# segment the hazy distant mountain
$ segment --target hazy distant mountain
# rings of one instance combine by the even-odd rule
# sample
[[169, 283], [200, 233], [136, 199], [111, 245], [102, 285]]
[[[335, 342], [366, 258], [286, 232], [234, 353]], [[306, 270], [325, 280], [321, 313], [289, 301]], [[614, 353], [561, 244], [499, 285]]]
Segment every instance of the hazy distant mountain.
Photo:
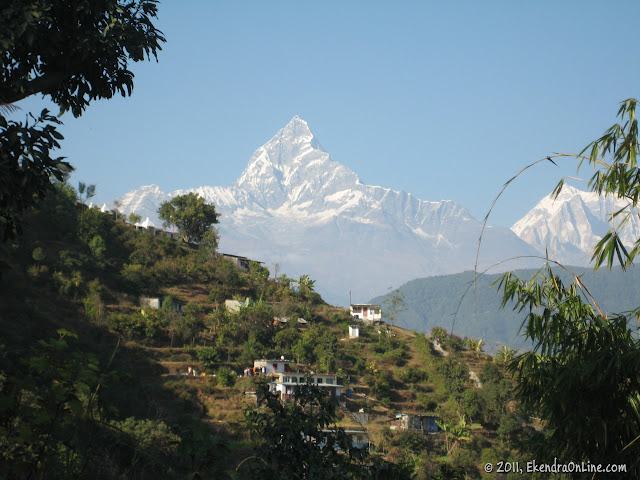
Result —
[[[600, 196], [596, 193], [582, 191], [566, 184], [556, 200], [546, 196], [526, 215], [511, 228], [513, 232], [544, 254], [545, 247], [554, 259], [572, 265], [587, 265], [591, 257], [590, 252], [595, 245], [610, 228], [611, 214], [623, 208], [628, 202], [610, 197]], [[640, 238], [640, 222], [637, 217], [632, 217], [621, 233], [621, 238], [626, 245], [632, 245], [636, 238]]]
[[[500, 292], [489, 286], [499, 279], [500, 274], [485, 275], [478, 277], [475, 294], [472, 285], [474, 278], [473, 271], [450, 275], [416, 279], [401, 286], [399, 290], [404, 293], [406, 310], [400, 313], [396, 325], [407, 329], [428, 332], [435, 326], [440, 326], [460, 336], [483, 339], [487, 353], [494, 353], [503, 343], [519, 349], [526, 346], [524, 337], [518, 333], [527, 312], [516, 313], [509, 307], [500, 310]], [[605, 314], [622, 313], [636, 308], [640, 303], [640, 290], [636, 287], [640, 282], [640, 269], [633, 267], [623, 273], [619, 267], [612, 270], [601, 269], [596, 272], [580, 267], [571, 267], [572, 273], [579, 275]], [[530, 269], [513, 272], [521, 278], [529, 279], [537, 270]], [[554, 270], [567, 285], [571, 280], [570, 274], [559, 268]], [[373, 298], [371, 303], [383, 303], [387, 295]], [[632, 327], [637, 331], [637, 325], [634, 319]]]
[[[316, 288], [331, 303], [347, 305], [351, 290], [354, 301], [362, 301], [416, 277], [465, 271], [473, 268], [481, 225], [464, 207], [452, 201], [423, 201], [405, 192], [363, 184], [354, 171], [330, 158], [315, 138], [305, 121], [296, 116], [270, 140], [253, 154], [240, 178], [229, 187], [203, 186], [188, 190], [197, 192], [214, 204], [220, 213], [221, 251], [243, 255], [263, 261], [273, 273], [273, 265], [279, 263], [281, 272], [294, 276], [306, 273], [317, 280]], [[508, 229], [489, 227], [485, 232], [481, 254], [481, 268], [510, 256], [532, 254], [536, 251]], [[162, 192], [157, 186], [145, 186], [120, 197], [125, 212], [134, 211], [160, 225], [155, 211], [160, 202], [187, 191]]]

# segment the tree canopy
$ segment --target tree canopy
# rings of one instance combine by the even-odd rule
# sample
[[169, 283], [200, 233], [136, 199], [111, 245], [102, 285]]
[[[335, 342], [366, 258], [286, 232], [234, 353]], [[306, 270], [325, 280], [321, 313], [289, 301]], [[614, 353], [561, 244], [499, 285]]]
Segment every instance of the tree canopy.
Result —
[[55, 128], [61, 122], [46, 110], [37, 116], [30, 114], [25, 122], [9, 121], [3, 115], [19, 111], [13, 104], [35, 94], [46, 96], [64, 112], [69, 110], [78, 118], [93, 100], [113, 97], [118, 93], [124, 96], [132, 94], [134, 74], [129, 70], [129, 61], [137, 62], [156, 57], [165, 39], [151, 21], [157, 17], [157, 0], [32, 0], [8, 1], [0, 10], [0, 133], [0, 240], [5, 241], [19, 234], [22, 214], [42, 199], [50, 189], [52, 180], [60, 180], [73, 169], [63, 158], [52, 158], [52, 151], [60, 147], [58, 142], [64, 138]]
[[157, 15], [157, 0], [124, 1], [120, 0], [32, 0], [28, 1], [11, 1], [0, 10], [0, 45], [2, 49], [0, 77], [0, 103], [11, 104], [34, 94], [45, 94], [64, 111], [70, 110], [78, 118], [93, 99], [112, 98], [117, 92], [123, 96], [130, 95], [133, 89], [133, 74], [128, 68], [128, 61], [141, 61], [155, 57], [165, 39], [151, 22]]
[[177, 196], [170, 200], [162, 203], [158, 209], [158, 213], [165, 227], [176, 226], [183, 237], [185, 242], [200, 242], [212, 225], [218, 223], [218, 215], [213, 204], [205, 204], [205, 199], [194, 193], [191, 193], [183, 195]]

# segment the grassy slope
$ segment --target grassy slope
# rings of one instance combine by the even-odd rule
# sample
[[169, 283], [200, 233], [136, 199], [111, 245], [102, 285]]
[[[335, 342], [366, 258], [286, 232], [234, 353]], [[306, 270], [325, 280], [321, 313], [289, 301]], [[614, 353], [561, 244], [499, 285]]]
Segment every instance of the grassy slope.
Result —
[[[243, 425], [243, 404], [251, 399], [244, 394], [254, 390], [251, 379], [239, 378], [233, 387], [221, 387], [215, 377], [192, 378], [167, 374], [186, 371], [187, 365], [211, 373], [225, 366], [241, 373], [244, 365], [237, 360], [241, 345], [231, 345], [228, 355], [233, 361], [219, 363], [208, 370], [196, 360], [198, 349], [216, 341], [209, 330], [201, 332], [193, 346], [176, 343], [170, 348], [171, 340], [165, 331], [150, 339], [137, 336], [119, 335], [109, 329], [106, 319], [112, 313], [134, 313], [139, 311], [136, 292], [129, 291], [118, 274], [127, 259], [122, 246], [113, 244], [119, 241], [132, 242], [141, 234], [118, 224], [105, 215], [101, 220], [109, 231], [122, 230], [109, 238], [109, 252], [118, 252], [116, 256], [103, 258], [99, 265], [89, 262], [83, 272], [83, 285], [94, 275], [102, 285], [102, 319], [88, 320], [82, 301], [88, 294], [86, 289], [62, 295], [54, 286], [54, 264], [47, 272], [35, 271], [29, 254], [35, 245], [43, 246], [49, 259], [58, 256], [61, 251], [86, 251], [86, 247], [65, 238], [48, 238], [37, 229], [33, 230], [26, 247], [15, 251], [1, 280], [6, 301], [0, 302], [0, 323], [5, 343], [13, 350], [27, 350], [39, 339], [55, 336], [55, 329], [62, 327], [79, 333], [81, 348], [97, 353], [103, 369], [120, 372], [120, 381], [102, 388], [103, 403], [117, 408], [117, 418], [132, 417], [162, 420], [178, 429], [186, 420], [200, 423], [225, 439], [233, 448], [220, 467], [230, 472], [252, 450]], [[416, 350], [415, 339], [422, 335], [393, 327], [390, 338], [405, 350], [401, 361], [375, 352], [379, 337], [387, 335], [372, 328], [363, 328], [361, 339], [347, 339], [348, 312], [301, 300], [313, 313], [313, 321], [338, 340], [337, 368], [345, 384], [356, 393], [343, 408], [342, 427], [358, 427], [348, 412], [363, 408], [372, 415], [372, 423], [367, 426], [375, 439], [380, 437], [396, 412], [424, 413], [449, 402], [445, 394], [440, 369], [442, 358], [430, 349], [428, 353]], [[171, 285], [154, 284], [153, 288], [163, 294], [174, 294], [187, 304], [198, 303], [210, 310], [218, 308], [207, 295], [215, 281], [199, 281], [185, 277], [183, 282], [173, 280]], [[391, 394], [386, 401], [379, 401], [372, 393], [361, 365], [373, 365], [377, 375], [389, 372]], [[479, 372], [489, 357], [462, 351], [457, 355], [472, 371]], [[424, 371], [426, 378], [414, 383], [402, 381], [399, 372], [410, 367]], [[190, 254], [177, 248], [165, 246], [162, 262]], [[474, 382], [467, 380], [465, 387], [475, 388]]]

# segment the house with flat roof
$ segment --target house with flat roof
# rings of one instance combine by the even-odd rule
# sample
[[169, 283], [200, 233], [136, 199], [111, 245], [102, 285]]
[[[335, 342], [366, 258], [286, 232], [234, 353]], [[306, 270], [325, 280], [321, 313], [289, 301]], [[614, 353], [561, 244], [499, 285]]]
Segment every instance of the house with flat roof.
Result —
[[264, 373], [267, 374], [290, 373], [292, 361], [282, 357], [279, 359], [262, 359], [254, 360], [254, 371], [257, 372], [264, 368]]
[[225, 258], [231, 261], [236, 267], [245, 272], [249, 272], [249, 262], [254, 261], [257, 263], [262, 264], [263, 262], [252, 260], [246, 257], [231, 254], [221, 253], [220, 255]]
[[382, 319], [381, 306], [374, 304], [350, 304], [350, 312], [353, 319], [361, 320], [361, 321], [369, 323], [380, 322]]
[[307, 375], [301, 372], [297, 373], [293, 372], [283, 372], [272, 375], [272, 382], [269, 383], [271, 393], [279, 393], [281, 401], [286, 402], [293, 401], [295, 393], [306, 385], [309, 379], [311, 385], [318, 387], [332, 397], [340, 397], [343, 386], [338, 383], [338, 378], [336, 374], [323, 374], [313, 373]]

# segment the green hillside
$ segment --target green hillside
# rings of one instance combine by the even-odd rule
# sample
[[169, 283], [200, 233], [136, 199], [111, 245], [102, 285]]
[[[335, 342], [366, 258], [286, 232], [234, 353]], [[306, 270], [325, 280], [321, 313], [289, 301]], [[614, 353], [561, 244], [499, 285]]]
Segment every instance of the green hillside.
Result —
[[[270, 279], [268, 270], [253, 261], [245, 273], [211, 248], [204, 248], [133, 227], [116, 215], [88, 208], [77, 200], [77, 192], [66, 183], [57, 183], [45, 202], [23, 218], [24, 232], [17, 241], [1, 244], [0, 361], [0, 448], [8, 478], [272, 478], [281, 478], [278, 471], [294, 458], [286, 455], [274, 458], [268, 438], [280, 438], [277, 429], [285, 417], [294, 430], [334, 426], [349, 431], [365, 431], [372, 449], [329, 458], [298, 435], [290, 436], [291, 449], [310, 448], [311, 456], [298, 459], [310, 467], [326, 461], [351, 478], [430, 478], [442, 468], [463, 470], [472, 478], [480, 478], [482, 463], [497, 458], [518, 458], [514, 444], [504, 435], [525, 435], [532, 430], [513, 402], [513, 383], [504, 370], [504, 364], [452, 337], [438, 351], [426, 335], [393, 327], [361, 325], [358, 338], [349, 338], [349, 310], [331, 307], [314, 291], [311, 277]], [[256, 358], [288, 358], [301, 375], [333, 372], [348, 395], [332, 406], [318, 396], [316, 406], [329, 413], [316, 422], [312, 409], [303, 411], [293, 404], [275, 413], [257, 405], [255, 393], [264, 387], [264, 377], [242, 375]], [[433, 436], [400, 428], [399, 414], [431, 415], [451, 430]], [[239, 299], [247, 305], [234, 313], [224, 307], [227, 299]], [[163, 306], [155, 311], [145, 303], [144, 296], [162, 298]], [[274, 318], [305, 319], [308, 323], [278, 322]], [[189, 367], [197, 371], [199, 376], [186, 376]], [[365, 425], [355, 414], [368, 416]]]
[[[525, 314], [512, 311], [511, 307], [500, 308], [501, 298], [496, 287], [490, 287], [502, 274], [481, 275], [477, 280], [474, 293], [474, 275], [472, 271], [453, 275], [437, 276], [413, 280], [401, 286], [398, 290], [404, 294], [406, 310], [398, 314], [398, 325], [406, 329], [427, 332], [438, 325], [458, 335], [483, 339], [486, 345], [486, 352], [495, 352], [503, 344], [518, 348], [525, 346], [524, 338], [517, 334]], [[605, 313], [618, 313], [632, 310], [640, 304], [640, 269], [631, 266], [625, 273], [619, 267], [609, 271], [603, 268], [595, 272], [591, 269], [576, 267], [568, 267], [569, 270], [580, 277]], [[516, 270], [515, 272], [520, 278], [529, 279], [537, 270]], [[553, 270], [567, 283], [570, 281], [570, 274], [558, 267]], [[370, 303], [383, 304], [389, 294], [372, 299]]]

